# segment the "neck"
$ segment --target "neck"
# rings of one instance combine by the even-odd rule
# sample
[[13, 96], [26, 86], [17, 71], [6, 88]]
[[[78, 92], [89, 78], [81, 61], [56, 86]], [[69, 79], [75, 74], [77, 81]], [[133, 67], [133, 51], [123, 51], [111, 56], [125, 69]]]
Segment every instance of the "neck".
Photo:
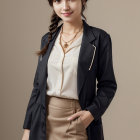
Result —
[[63, 33], [70, 34], [72, 34], [79, 31], [81, 28], [83, 24], [83, 23], [82, 19], [78, 20], [75, 20], [71, 22], [63, 21]]

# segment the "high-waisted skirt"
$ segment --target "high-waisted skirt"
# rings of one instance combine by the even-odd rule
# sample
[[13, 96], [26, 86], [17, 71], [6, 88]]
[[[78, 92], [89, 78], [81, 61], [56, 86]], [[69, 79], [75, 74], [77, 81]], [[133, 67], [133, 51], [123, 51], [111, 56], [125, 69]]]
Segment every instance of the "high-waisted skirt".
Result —
[[48, 96], [47, 94], [46, 99], [46, 130], [47, 140], [88, 140], [87, 132], [85, 127], [80, 117], [80, 116], [72, 120], [67, 120], [71, 115], [81, 110], [80, 103], [79, 105], [79, 100], [64, 98], [52, 96]]

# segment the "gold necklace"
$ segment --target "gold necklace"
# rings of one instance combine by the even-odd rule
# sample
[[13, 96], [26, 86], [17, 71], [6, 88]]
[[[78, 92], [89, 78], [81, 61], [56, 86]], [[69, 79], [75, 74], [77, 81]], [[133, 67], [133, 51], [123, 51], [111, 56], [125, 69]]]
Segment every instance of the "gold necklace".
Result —
[[[73, 40], [72, 43], [74, 40], [74, 39], [78, 33], [79, 33], [83, 26], [83, 24], [81, 28], [72, 39], [66, 42], [67, 41], [64, 41], [63, 37], [62, 39], [63, 27], [62, 25], [62, 29], [61, 36], [62, 40], [66, 43], [63, 45], [62, 44], [61, 42], [62, 47], [63, 46], [65, 47], [63, 48], [66, 48], [70, 45], [66, 44], [71, 41], [72, 40]], [[71, 42], [70, 46], [72, 44]]]

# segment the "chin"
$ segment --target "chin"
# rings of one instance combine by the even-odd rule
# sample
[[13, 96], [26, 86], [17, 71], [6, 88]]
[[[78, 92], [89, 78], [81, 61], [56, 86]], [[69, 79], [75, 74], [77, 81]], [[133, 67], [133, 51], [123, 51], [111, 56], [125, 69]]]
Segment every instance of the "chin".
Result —
[[68, 19], [65, 18], [61, 19], [65, 22], [72, 22], [74, 20], [71, 18], [66, 18]]

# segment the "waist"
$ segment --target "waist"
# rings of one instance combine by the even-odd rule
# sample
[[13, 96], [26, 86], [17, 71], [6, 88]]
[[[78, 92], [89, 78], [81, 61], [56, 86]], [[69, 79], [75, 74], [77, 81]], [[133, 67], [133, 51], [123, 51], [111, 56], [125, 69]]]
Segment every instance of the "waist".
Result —
[[52, 105], [57, 107], [66, 108], [64, 109], [68, 108], [66, 109], [75, 108], [81, 108], [79, 101], [80, 100], [72, 99], [64, 98], [53, 96], [46, 95], [46, 104]]

